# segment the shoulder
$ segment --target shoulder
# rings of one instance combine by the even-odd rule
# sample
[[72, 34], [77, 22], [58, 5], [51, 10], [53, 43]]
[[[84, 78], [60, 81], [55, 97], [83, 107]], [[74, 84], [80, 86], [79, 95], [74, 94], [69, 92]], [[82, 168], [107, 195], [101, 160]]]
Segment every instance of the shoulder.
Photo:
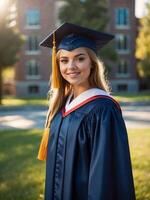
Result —
[[[92, 124], [93, 122], [94, 121], [98, 121], [98, 123], [102, 120], [108, 120], [114, 118], [122, 118], [122, 112], [119, 103], [113, 98], [109, 96], [103, 96], [101, 97], [96, 99], [91, 102], [92, 108], [85, 116], [83, 121], [89, 123], [91, 121]], [[90, 107], [90, 104], [89, 105]]]
[[99, 110], [103, 111], [101, 110], [106, 109], [108, 110], [113, 108], [115, 109], [119, 109], [117, 110], [121, 111], [121, 108], [118, 102], [111, 96], [108, 96], [103, 95], [99, 96], [96, 96], [98, 97], [94, 99], [92, 103], [94, 105], [92, 110], [95, 111]]
[[93, 102], [94, 106], [90, 112], [83, 118], [82, 125], [87, 128], [86, 129], [88, 133], [89, 137], [92, 133], [92, 135], [96, 132], [103, 129], [103, 131], [105, 132], [104, 130], [108, 130], [109, 129], [111, 133], [111, 129], [115, 129], [120, 127], [120, 130], [125, 130], [124, 127], [124, 119], [123, 119], [121, 110], [119, 104], [111, 97], [112, 98], [108, 98], [102, 97], [104, 98], [99, 98], [94, 100]]

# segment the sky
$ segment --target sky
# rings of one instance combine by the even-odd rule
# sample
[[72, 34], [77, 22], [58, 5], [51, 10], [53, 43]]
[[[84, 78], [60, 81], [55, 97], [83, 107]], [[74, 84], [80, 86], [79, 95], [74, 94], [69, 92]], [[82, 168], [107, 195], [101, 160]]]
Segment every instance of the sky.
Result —
[[136, 8], [135, 13], [136, 17], [141, 18], [143, 15], [144, 17], [145, 11], [145, 3], [148, 3], [146, 2], [150, 3], [150, 0], [136, 0]]

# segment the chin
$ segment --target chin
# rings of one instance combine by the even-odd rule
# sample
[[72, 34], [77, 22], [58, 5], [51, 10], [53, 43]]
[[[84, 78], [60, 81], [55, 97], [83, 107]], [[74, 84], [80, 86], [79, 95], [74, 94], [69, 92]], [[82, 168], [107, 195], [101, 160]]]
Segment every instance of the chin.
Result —
[[66, 81], [68, 82], [68, 83], [72, 85], [77, 85], [81, 82], [78, 80], [73, 79], [75, 80], [71, 79], [70, 79]]
[[73, 86], [84, 86], [89, 85], [87, 81], [83, 82], [85, 81], [79, 80], [74, 80], [76, 79], [72, 80], [67, 80], [68, 83]]
[[73, 86], [76, 86], [80, 84], [75, 82], [71, 81], [68, 83]]

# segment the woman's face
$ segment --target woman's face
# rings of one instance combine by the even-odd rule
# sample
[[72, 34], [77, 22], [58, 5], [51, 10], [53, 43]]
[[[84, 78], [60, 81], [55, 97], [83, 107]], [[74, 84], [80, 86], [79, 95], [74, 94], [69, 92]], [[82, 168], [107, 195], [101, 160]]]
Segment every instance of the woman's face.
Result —
[[60, 51], [59, 61], [60, 71], [63, 78], [73, 86], [89, 86], [89, 80], [88, 80], [91, 70], [91, 62], [90, 58], [88, 54], [84, 48], [78, 48], [71, 51], [63, 50]]

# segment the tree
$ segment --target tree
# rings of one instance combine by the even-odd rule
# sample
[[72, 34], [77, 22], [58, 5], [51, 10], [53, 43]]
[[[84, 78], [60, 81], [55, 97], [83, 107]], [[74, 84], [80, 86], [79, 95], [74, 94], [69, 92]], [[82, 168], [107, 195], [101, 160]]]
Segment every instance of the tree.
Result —
[[59, 15], [60, 21], [62, 22], [66, 21], [89, 27], [90, 28], [94, 28], [98, 30], [104, 30], [108, 21], [108, 18], [106, 14], [107, 12], [107, 7], [106, 0], [100, 0], [102, 1], [96, 0], [93, 3], [93, 0], [66, 0], [63, 2], [65, 2], [63, 6], [61, 7]]
[[[68, 21], [66, 22], [74, 23], [79, 25], [84, 26], [95, 29], [101, 31], [105, 31], [107, 27], [109, 19], [108, 14], [108, 9], [107, 0], [94, 0], [96, 1], [90, 0], [64, 0], [63, 3], [63, 4], [60, 9], [59, 16], [60, 22], [62, 23]], [[111, 43], [102, 49], [100, 53], [101, 57], [104, 59], [116, 60], [117, 56], [113, 46], [114, 46], [113, 42], [111, 42]]]
[[5, 12], [5, 15], [2, 16], [4, 17], [0, 19], [0, 56], [0, 105], [2, 102], [2, 82], [3, 84], [2, 77], [2, 70], [6, 67], [14, 65], [17, 60], [18, 56], [18, 53], [23, 42], [22, 38], [20, 34], [16, 29], [16, 27], [9, 27], [8, 20], [8, 12]]
[[147, 5], [147, 12], [146, 16], [141, 19], [140, 22], [140, 26], [139, 33], [137, 39], [137, 43], [136, 56], [138, 60], [139, 58], [138, 66], [138, 70], [140, 77], [147, 79], [150, 79], [150, 44], [149, 46], [150, 42], [150, 3], [148, 4]]

